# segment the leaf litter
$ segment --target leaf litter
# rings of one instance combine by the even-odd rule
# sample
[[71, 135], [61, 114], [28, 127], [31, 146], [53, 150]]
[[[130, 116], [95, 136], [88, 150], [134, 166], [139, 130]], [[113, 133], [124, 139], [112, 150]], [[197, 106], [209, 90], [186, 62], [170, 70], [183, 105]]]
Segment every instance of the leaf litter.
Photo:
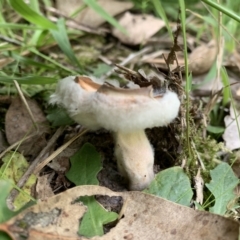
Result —
[[24, 236], [28, 239], [42, 240], [59, 239], [88, 239], [78, 235], [78, 225], [79, 221], [86, 211], [86, 206], [79, 203], [78, 199], [82, 196], [92, 196], [97, 194], [111, 196], [121, 196], [124, 200], [124, 204], [120, 214], [118, 224], [108, 233], [101, 237], [96, 236], [91, 239], [158, 239], [159, 236], [164, 239], [189, 239], [189, 236], [197, 240], [203, 239], [215, 240], [216, 238], [233, 240], [238, 238], [238, 232], [239, 224], [233, 220], [229, 219], [203, 211], [198, 211], [163, 199], [155, 196], [140, 192], [114, 192], [104, 187], [87, 185], [75, 187], [55, 196], [39, 202], [38, 204], [29, 208], [10, 220], [0, 225], [0, 229], [8, 233], [13, 240], [20, 240], [21, 236]]

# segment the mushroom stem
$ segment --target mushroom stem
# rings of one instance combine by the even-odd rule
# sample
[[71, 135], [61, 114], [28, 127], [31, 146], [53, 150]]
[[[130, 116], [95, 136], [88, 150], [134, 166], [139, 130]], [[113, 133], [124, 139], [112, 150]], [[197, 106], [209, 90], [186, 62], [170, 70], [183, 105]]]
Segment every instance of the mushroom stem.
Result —
[[142, 190], [147, 187], [148, 187], [150, 183], [154, 178], [153, 163], [154, 165], [154, 154], [153, 149], [146, 135], [144, 130], [140, 130], [132, 132], [119, 132], [115, 133], [115, 154], [117, 161], [118, 169], [121, 174], [129, 181], [129, 190]]

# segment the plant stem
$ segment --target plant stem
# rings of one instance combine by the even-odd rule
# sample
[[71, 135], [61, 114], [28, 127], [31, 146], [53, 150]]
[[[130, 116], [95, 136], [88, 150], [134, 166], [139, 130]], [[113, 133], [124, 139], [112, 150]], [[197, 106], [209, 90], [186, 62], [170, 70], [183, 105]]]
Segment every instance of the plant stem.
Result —
[[186, 98], [186, 139], [188, 151], [188, 157], [187, 164], [188, 166], [191, 164], [192, 156], [191, 146], [190, 139], [190, 118], [189, 114], [190, 108], [190, 96], [191, 84], [189, 76], [188, 61], [187, 47], [186, 34], [186, 28], [185, 23], [186, 25], [185, 6], [185, 1], [183, 0], [179, 0], [180, 10], [181, 11], [180, 14], [181, 24], [183, 37], [184, 49], [184, 58], [185, 66], [186, 86], [185, 90]]

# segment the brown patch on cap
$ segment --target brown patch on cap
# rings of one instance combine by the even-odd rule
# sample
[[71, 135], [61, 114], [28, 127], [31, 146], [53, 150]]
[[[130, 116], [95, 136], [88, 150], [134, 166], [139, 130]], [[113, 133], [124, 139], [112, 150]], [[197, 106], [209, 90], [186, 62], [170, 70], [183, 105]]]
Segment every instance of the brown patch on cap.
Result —
[[127, 97], [134, 97], [143, 96], [152, 98], [153, 96], [153, 91], [152, 86], [135, 89], [124, 89], [111, 86], [107, 85], [108, 84], [103, 84], [97, 91], [100, 93], [110, 96], [116, 96], [129, 98]]
[[73, 80], [77, 83], [85, 90], [90, 92], [97, 91], [101, 86], [101, 85], [94, 82], [89, 78], [84, 76], [78, 76]]

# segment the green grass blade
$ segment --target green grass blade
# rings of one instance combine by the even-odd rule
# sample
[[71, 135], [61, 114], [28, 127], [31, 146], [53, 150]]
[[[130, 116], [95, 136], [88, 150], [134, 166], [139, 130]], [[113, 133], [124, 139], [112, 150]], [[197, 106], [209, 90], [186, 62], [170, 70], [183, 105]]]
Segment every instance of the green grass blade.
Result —
[[166, 25], [169, 35], [173, 41], [173, 36], [171, 28], [167, 17], [163, 7], [161, 3], [161, 1], [157, 0], [152, 0], [152, 2], [155, 8], [156, 13], [162, 18]]
[[26, 24], [22, 24], [6, 23], [0, 23], [0, 28], [3, 29], [19, 29], [24, 30], [22, 29], [35, 30], [39, 29], [42, 30], [40, 29], [44, 30], [44, 28], [40, 26], [31, 26]]
[[13, 83], [13, 80], [15, 80], [20, 84], [41, 84], [39, 85], [45, 84], [49, 84], [56, 83], [58, 79], [56, 78], [51, 77], [35, 76], [16, 77], [14, 76], [2, 76], [4, 75], [0, 76], [0, 82], [5, 83]]
[[88, 5], [91, 8], [98, 14], [113, 26], [117, 28], [124, 33], [127, 34], [126, 30], [117, 22], [117, 20], [107, 13], [95, 0], [84, 0], [84, 3]]
[[227, 72], [225, 68], [223, 66], [221, 69], [221, 74], [222, 82], [224, 86], [223, 91], [223, 106], [226, 106], [231, 99], [230, 94], [230, 90], [231, 92], [230, 88], [229, 84], [230, 84]]
[[38, 0], [30, 0], [29, 3], [32, 9], [37, 12], [40, 13], [40, 9], [39, 2]]
[[64, 66], [60, 63], [56, 61], [50, 57], [44, 54], [40, 53], [37, 49], [33, 48], [32, 48], [28, 50], [35, 54], [41, 57], [49, 62], [50, 62], [56, 66], [66, 71], [66, 72], [70, 72], [72, 74], [77, 74], [77, 72]]
[[32, 58], [24, 57], [20, 55], [13, 53], [12, 56], [15, 60], [16, 61], [17, 61], [21, 64], [25, 64], [30, 66], [32, 67], [36, 67], [36, 68], [52, 70], [56, 69], [56, 66], [54, 66], [48, 63], [42, 63], [38, 61], [33, 60]]
[[188, 150], [188, 163], [187, 161], [188, 167], [191, 163], [192, 157], [191, 158], [192, 154], [190, 140], [190, 100], [191, 80], [189, 76], [188, 56], [187, 51], [187, 45], [186, 26], [186, 17], [185, 12], [186, 10], [185, 5], [185, 1], [183, 0], [179, 0], [180, 10], [180, 15], [182, 31], [184, 47], [184, 62], [185, 66], [186, 86], [186, 92], [185, 90], [186, 96], [186, 123], [187, 127], [186, 132], [186, 142]]
[[222, 5], [217, 3], [210, 0], [202, 0], [202, 2], [203, 2], [218, 10], [219, 11], [220, 11], [228, 16], [233, 19], [239, 22], [240, 22], [240, 17], [239, 15], [235, 13], [231, 10]]
[[56, 30], [51, 30], [51, 32], [54, 38], [58, 44], [61, 49], [64, 53], [69, 59], [70, 61], [81, 69], [81, 67], [78, 60], [77, 59], [73, 51], [70, 43], [69, 40], [67, 32], [65, 25], [65, 22], [63, 18], [59, 19], [57, 23], [58, 28], [57, 32]]
[[23, 18], [32, 23], [42, 27], [45, 29], [57, 29], [56, 25], [50, 21], [33, 10], [24, 2], [21, 0], [8, 0], [9, 3], [14, 10], [20, 14]]

